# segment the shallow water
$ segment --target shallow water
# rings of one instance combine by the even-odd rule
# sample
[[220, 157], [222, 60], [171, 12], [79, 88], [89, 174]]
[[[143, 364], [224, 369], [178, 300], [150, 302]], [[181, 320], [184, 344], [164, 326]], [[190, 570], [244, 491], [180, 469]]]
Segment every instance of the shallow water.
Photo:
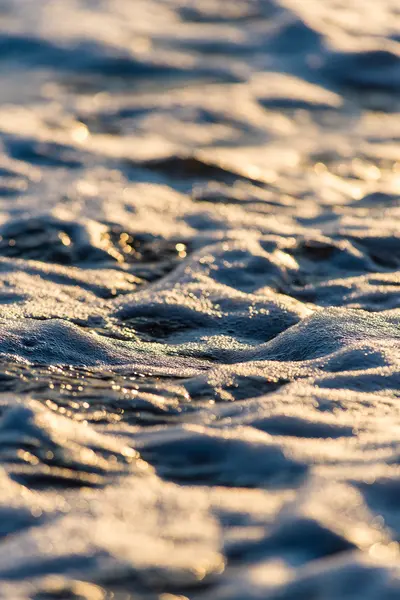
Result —
[[400, 597], [400, 406], [400, 11], [397, 0], [306, 0], [133, 0], [2, 0], [0, 7], [0, 470], [0, 596], [5, 599], [284, 600], [394, 600]]

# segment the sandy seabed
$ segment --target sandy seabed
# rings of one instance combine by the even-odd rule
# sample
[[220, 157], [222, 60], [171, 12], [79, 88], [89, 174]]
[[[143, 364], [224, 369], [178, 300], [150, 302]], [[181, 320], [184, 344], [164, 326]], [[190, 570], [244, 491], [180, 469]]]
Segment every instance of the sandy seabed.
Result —
[[398, 0], [0, 0], [0, 597], [9, 600], [183, 600], [396, 600], [400, 599], [400, 9]]

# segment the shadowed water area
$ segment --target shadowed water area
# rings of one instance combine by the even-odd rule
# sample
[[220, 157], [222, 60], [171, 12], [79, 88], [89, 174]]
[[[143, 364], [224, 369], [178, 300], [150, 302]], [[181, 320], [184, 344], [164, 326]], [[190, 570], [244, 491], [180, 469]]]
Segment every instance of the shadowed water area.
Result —
[[400, 596], [400, 12], [397, 0], [36, 0], [0, 0], [0, 597], [10, 600], [395, 600]]

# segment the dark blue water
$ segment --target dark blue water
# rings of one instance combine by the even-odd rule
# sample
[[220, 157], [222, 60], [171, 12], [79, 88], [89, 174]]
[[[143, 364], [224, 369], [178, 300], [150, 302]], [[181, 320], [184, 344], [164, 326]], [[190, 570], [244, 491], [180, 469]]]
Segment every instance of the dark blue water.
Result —
[[0, 598], [11, 599], [139, 600], [397, 600], [400, 596], [399, 544], [400, 320], [400, 12], [396, 1], [194, 0], [1, 0], [0, 15]]

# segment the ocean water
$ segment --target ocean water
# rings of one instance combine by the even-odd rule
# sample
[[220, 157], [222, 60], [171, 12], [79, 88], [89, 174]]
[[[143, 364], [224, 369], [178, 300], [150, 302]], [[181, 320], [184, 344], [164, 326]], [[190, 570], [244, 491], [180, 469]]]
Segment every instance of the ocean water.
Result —
[[0, 0], [0, 597], [9, 600], [399, 600], [400, 588], [400, 5], [394, 0]]

